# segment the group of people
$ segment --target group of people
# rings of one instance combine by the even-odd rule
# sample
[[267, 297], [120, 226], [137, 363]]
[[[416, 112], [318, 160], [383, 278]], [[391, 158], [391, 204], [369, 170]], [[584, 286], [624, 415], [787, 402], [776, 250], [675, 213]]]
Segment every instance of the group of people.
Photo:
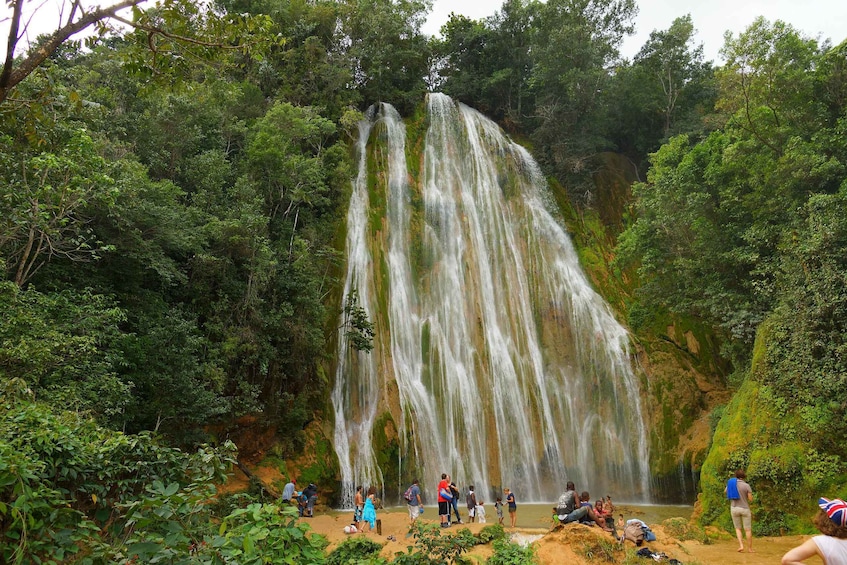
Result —
[[588, 491], [577, 492], [573, 481], [567, 481], [566, 489], [560, 498], [557, 505], [554, 509], [554, 515], [559, 524], [566, 524], [574, 522], [595, 523], [605, 531], [609, 532], [617, 537], [613, 515], [614, 507], [610, 498], [598, 499], [593, 505], [590, 501], [590, 495]]
[[[446, 528], [451, 526], [453, 522], [452, 517], [455, 517], [455, 523], [463, 524], [458, 508], [460, 492], [447, 473], [443, 473], [437, 488], [437, 497], [441, 527]], [[471, 523], [475, 522], [486, 523], [486, 512], [484, 500], [477, 496], [474, 486], [470, 485], [465, 495], [465, 500], [468, 511], [468, 520]], [[510, 526], [514, 529], [516, 522], [516, 503], [514, 494], [508, 488], [504, 490], [505, 500], [510, 516]], [[503, 508], [504, 502], [502, 497], [497, 497], [494, 506], [498, 519], [498, 523], [502, 525], [504, 521]], [[412, 503], [410, 500], [410, 522], [413, 523], [417, 517], [411, 507]]]
[[288, 504], [294, 503], [297, 504], [298, 512], [300, 517], [313, 517], [314, 513], [314, 507], [317, 500], [317, 485], [311, 482], [306, 488], [301, 491], [296, 491], [296, 480], [292, 479], [284, 486], [281, 498], [282, 502]]
[[[819, 498], [820, 509], [813, 522], [821, 533], [789, 551], [782, 558], [781, 565], [798, 565], [808, 558], [818, 555], [826, 565], [847, 565], [847, 504], [844, 500]], [[577, 492], [573, 482], [569, 481], [554, 510], [554, 519], [563, 524], [575, 522], [594, 523], [617, 537], [613, 515], [615, 508], [610, 497], [598, 499], [592, 505], [588, 491]], [[746, 481], [745, 470], [737, 470], [727, 482], [724, 492], [730, 503], [730, 512], [739, 545], [738, 552], [752, 552], [752, 514], [749, 503], [753, 502], [753, 490]], [[365, 532], [376, 527], [377, 488], [370, 486], [365, 493], [362, 485], [356, 488], [353, 524], [344, 530], [349, 533]], [[454, 521], [459, 524], [463, 523], [458, 510], [460, 492], [448, 474], [443, 473], [437, 487], [439, 519], [442, 527], [450, 527]], [[317, 496], [317, 487], [313, 482], [301, 491], [297, 491], [296, 480], [292, 479], [284, 487], [281, 498], [284, 503], [297, 503], [300, 517], [312, 517]], [[485, 502], [476, 494], [474, 486], [470, 485], [465, 494], [469, 522], [486, 523]], [[411, 526], [424, 511], [419, 479], [415, 479], [405, 494]], [[516, 498], [509, 488], [503, 490], [504, 498], [498, 496], [494, 505], [500, 525], [504, 523], [503, 507], [507, 505], [512, 529], [516, 526]]]
[[362, 486], [357, 486], [354, 503], [355, 506], [353, 523], [359, 532], [366, 532], [376, 527], [377, 518], [376, 511], [377, 502], [376, 497], [376, 487], [370, 486], [365, 494]]

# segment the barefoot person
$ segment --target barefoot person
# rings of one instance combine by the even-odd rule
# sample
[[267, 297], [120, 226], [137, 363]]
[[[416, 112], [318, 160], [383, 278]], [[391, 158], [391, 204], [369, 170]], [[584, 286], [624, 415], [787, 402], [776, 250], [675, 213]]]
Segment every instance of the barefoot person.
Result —
[[751, 528], [752, 516], [749, 504], [753, 500], [752, 489], [746, 481], [746, 473], [740, 469], [735, 472], [735, 476], [728, 481], [725, 490], [726, 495], [730, 500], [731, 507], [730, 510], [733, 523], [739, 545], [738, 552], [744, 552], [744, 547], [742, 529], [746, 531], [747, 543], [747, 552], [753, 552], [752, 543], [752, 532]]
[[357, 525], [357, 529], [360, 522], [362, 522], [362, 514], [364, 505], [363, 486], [357, 486], [354, 502], [354, 515], [353, 524]]
[[421, 497], [419, 482], [418, 478], [415, 478], [409, 490], [409, 497], [407, 501], [408, 511], [409, 509], [410, 525], [414, 525], [423, 507]]
[[820, 557], [826, 565], [847, 565], [847, 502], [840, 499], [833, 499], [819, 498], [819, 505], [820, 509], [813, 519], [813, 523], [823, 535], [815, 536], [809, 539], [801, 545], [790, 550], [782, 557], [781, 565], [799, 565], [805, 560], [816, 555]]
[[358, 527], [358, 531], [366, 532], [376, 527], [376, 511], [374, 503], [376, 492], [376, 488], [372, 485], [368, 490], [363, 509], [362, 520]]
[[503, 525], [504, 518], [503, 513], [503, 505], [502, 498], [498, 496], [496, 499], [494, 507], [498, 518], [498, 524]]
[[504, 489], [504, 493], [506, 496], [506, 503], [508, 507], [508, 511], [510, 516], [510, 527], [515, 529], [516, 525], [516, 503], [515, 496], [510, 490], [509, 488]]

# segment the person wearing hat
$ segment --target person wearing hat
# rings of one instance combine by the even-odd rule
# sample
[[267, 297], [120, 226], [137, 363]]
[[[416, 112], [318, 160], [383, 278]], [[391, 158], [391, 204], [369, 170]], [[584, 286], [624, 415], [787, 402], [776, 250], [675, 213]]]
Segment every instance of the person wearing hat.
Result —
[[798, 546], [788, 551], [781, 559], [781, 565], [790, 565], [801, 564], [805, 559], [818, 555], [826, 565], [847, 565], [847, 502], [840, 499], [832, 499], [820, 498], [818, 502], [820, 509], [813, 519], [813, 523], [823, 535], [814, 536]]
[[746, 474], [744, 470], [739, 469], [734, 473], [734, 477], [729, 480], [725, 489], [725, 493], [730, 501], [730, 511], [739, 544], [738, 552], [744, 552], [744, 547], [742, 529], [746, 531], [748, 552], [753, 552], [752, 543], [752, 531], [751, 527], [752, 515], [749, 503], [753, 501], [752, 489], [746, 481]]

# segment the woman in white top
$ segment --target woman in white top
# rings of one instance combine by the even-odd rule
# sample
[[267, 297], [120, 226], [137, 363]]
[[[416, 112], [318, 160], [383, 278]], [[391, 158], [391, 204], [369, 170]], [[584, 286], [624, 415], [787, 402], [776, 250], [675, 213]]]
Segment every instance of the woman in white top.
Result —
[[821, 509], [813, 519], [813, 523], [823, 535], [814, 536], [799, 546], [792, 549], [783, 556], [781, 561], [782, 565], [793, 565], [800, 564], [807, 558], [817, 555], [824, 561], [825, 565], [847, 565], [847, 503], [840, 499], [833, 499], [819, 498], [819, 505]]

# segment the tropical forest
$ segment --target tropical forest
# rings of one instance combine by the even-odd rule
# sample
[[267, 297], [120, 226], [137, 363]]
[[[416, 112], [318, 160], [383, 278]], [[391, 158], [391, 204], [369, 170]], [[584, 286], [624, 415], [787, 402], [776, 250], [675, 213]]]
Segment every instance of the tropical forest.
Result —
[[[686, 531], [734, 533], [724, 486], [741, 469], [754, 491], [754, 537], [811, 534], [819, 497], [847, 498], [847, 46], [762, 14], [740, 33], [726, 32], [718, 61], [707, 61], [691, 15], [653, 32], [632, 58], [621, 55], [621, 43], [635, 32], [636, 0], [508, 0], [479, 21], [453, 13], [435, 37], [423, 32], [432, 0], [114, 0], [95, 6], [81, 0], [63, 0], [57, 24], [36, 37], [27, 29], [53, 8], [45, 2], [6, 0], [6, 53], [0, 69], [0, 564], [208, 563], [339, 564], [545, 563], [497, 526], [494, 501], [510, 488], [522, 503], [555, 503], [567, 482], [626, 503], [691, 506]], [[417, 478], [431, 524], [419, 524], [388, 553], [366, 533], [332, 545], [280, 495], [294, 478], [298, 490], [315, 484], [321, 512], [351, 512], [362, 484], [387, 507], [406, 506], [403, 493]], [[450, 536], [436, 526], [436, 485], [443, 474], [484, 496], [491, 526]], [[632, 551], [607, 556], [606, 562], [637, 563]], [[482, 557], [462, 555], [474, 545], [493, 544]]]

